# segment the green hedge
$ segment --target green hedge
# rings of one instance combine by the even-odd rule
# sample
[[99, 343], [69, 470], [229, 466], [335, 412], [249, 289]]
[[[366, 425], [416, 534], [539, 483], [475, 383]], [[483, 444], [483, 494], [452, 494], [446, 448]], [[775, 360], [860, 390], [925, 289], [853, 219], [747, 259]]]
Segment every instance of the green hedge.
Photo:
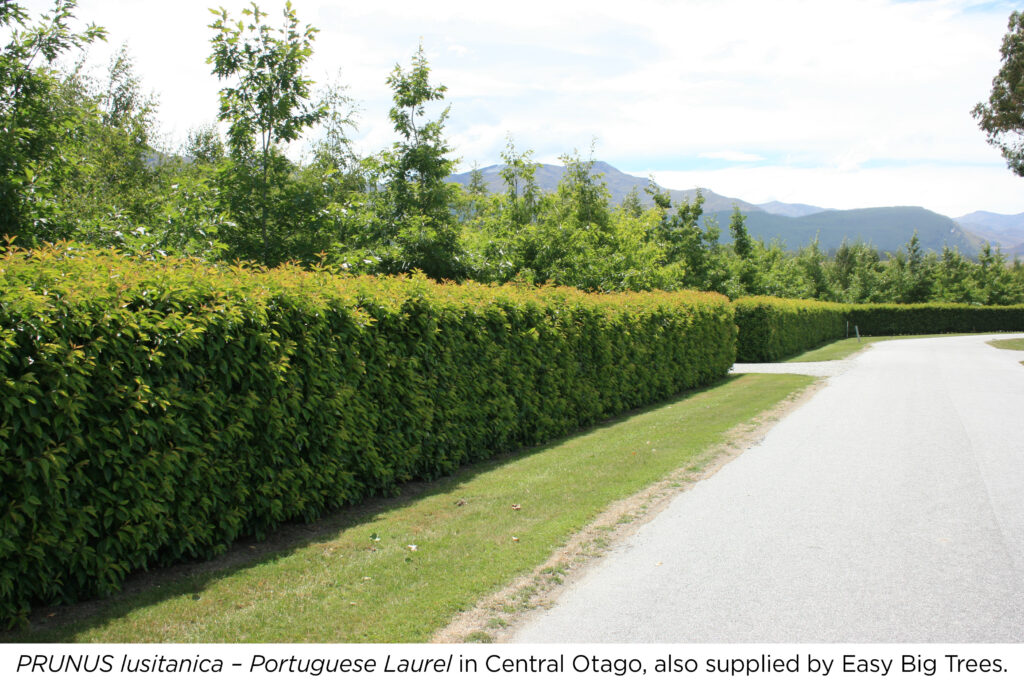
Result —
[[37, 252], [8, 251], [0, 260], [0, 603], [0, 624], [15, 622], [34, 604], [69, 601], [114, 592], [131, 571], [217, 554], [242, 535], [261, 535], [286, 520], [315, 518], [333, 508], [392, 490], [405, 480], [437, 478], [463, 464], [560, 436], [579, 427], [723, 377], [733, 362], [737, 334], [727, 299], [714, 294], [660, 293], [596, 296], [569, 289], [439, 285], [422, 278], [348, 278], [290, 268], [261, 272], [178, 261], [142, 262], [100, 251], [60, 246]]
[[852, 334], [856, 327], [861, 335], [875, 336], [1006, 331], [1024, 331], [1024, 306], [975, 306], [959, 304], [868, 304], [854, 305], [764, 297], [738, 299], [734, 304], [739, 332], [737, 344], [737, 360], [743, 362], [763, 362], [776, 360]]
[[739, 329], [737, 345], [737, 360], [741, 362], [763, 362], [776, 360], [813, 347], [825, 342], [845, 336], [848, 307], [838, 304], [806, 300], [783, 299], [771, 297], [750, 297], [734, 301], [736, 322]]
[[1005, 331], [1024, 331], [1024, 306], [975, 306], [960, 304], [920, 304], [904, 305], [882, 304], [850, 305], [850, 316], [851, 328], [856, 323], [861, 334], [875, 336]]

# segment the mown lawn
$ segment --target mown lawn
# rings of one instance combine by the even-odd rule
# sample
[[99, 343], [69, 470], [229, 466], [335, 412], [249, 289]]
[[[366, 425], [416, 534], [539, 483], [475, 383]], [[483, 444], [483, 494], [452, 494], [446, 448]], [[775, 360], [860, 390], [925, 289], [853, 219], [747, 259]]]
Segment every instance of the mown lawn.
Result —
[[987, 343], [995, 348], [1020, 351], [1024, 350], [1024, 338], [1019, 338], [1015, 339], [1004, 339], [989, 341]]
[[855, 337], [841, 339], [812, 350], [787, 358], [784, 362], [818, 362], [840, 360], [865, 349], [873, 343], [883, 341], [902, 339], [929, 338], [957, 336], [972, 336], [978, 334], [972, 333], [956, 333], [954, 334], [912, 335], [902, 336], [861, 336], [860, 341]]

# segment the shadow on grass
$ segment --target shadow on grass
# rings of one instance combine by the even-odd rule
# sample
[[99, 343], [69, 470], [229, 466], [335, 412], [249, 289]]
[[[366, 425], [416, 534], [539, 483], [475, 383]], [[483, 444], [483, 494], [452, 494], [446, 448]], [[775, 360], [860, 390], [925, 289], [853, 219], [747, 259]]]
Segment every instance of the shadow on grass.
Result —
[[849, 341], [849, 337], [846, 338], [834, 339], [817, 344], [813, 347], [789, 354], [776, 360], [767, 362], [793, 362], [809, 353], [843, 342]]
[[136, 610], [182, 596], [200, 596], [207, 587], [240, 571], [281, 560], [307, 546], [332, 540], [349, 528], [379, 520], [419, 499], [453, 492], [465, 483], [491, 470], [537, 454], [598, 430], [616, 425], [642, 414], [659, 410], [697, 394], [729, 384], [744, 375], [731, 375], [709, 385], [686, 391], [662, 401], [597, 422], [551, 442], [505, 454], [461, 467], [453, 474], [430, 482], [418, 481], [403, 484], [394, 497], [375, 497], [330, 513], [311, 523], [293, 522], [283, 524], [261, 541], [254, 538], [242, 538], [231, 544], [227, 552], [212, 559], [180, 563], [160, 569], [130, 574], [120, 591], [105, 599], [90, 600], [71, 605], [38, 608], [30, 614], [28, 627], [0, 633], [0, 643], [73, 642], [79, 633], [99, 628]]

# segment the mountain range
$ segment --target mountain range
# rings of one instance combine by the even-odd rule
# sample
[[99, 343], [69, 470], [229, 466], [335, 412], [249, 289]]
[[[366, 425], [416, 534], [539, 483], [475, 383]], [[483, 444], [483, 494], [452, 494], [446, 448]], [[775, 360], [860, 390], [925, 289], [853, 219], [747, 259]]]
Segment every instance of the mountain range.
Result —
[[[920, 207], [906, 206], [837, 210], [796, 203], [771, 202], [755, 204], [702, 189], [704, 216], [713, 218], [722, 229], [722, 241], [729, 241], [727, 228], [735, 206], [746, 216], [746, 226], [751, 236], [769, 242], [775, 239], [788, 249], [794, 250], [817, 239], [822, 250], [834, 251], [845, 241], [864, 240], [884, 252], [895, 252], [907, 243], [916, 230], [923, 249], [939, 252], [946, 246], [959, 249], [963, 254], [975, 256], [985, 241], [1002, 248], [1007, 255], [1024, 257], [1024, 214], [1008, 215], [979, 211], [957, 218], [951, 218]], [[647, 207], [654, 203], [644, 191], [648, 184], [648, 179], [623, 173], [606, 162], [594, 161], [592, 173], [600, 174], [610, 193], [612, 202], [618, 204], [635, 188], [640, 192], [641, 200]], [[534, 180], [543, 191], [555, 191], [565, 169], [562, 165], [544, 165], [537, 167]], [[490, 193], [504, 193], [504, 184], [500, 176], [501, 164], [479, 169]], [[669, 192], [674, 205], [684, 199], [696, 197], [696, 189], [680, 190], [662, 189]], [[449, 176], [449, 181], [465, 185], [469, 183], [471, 172]]]
[[1006, 254], [1024, 257], [1024, 213], [1012, 215], [1007, 215], [981, 211], [977, 211], [955, 219], [960, 226], [970, 233], [995, 245], [1000, 245]]

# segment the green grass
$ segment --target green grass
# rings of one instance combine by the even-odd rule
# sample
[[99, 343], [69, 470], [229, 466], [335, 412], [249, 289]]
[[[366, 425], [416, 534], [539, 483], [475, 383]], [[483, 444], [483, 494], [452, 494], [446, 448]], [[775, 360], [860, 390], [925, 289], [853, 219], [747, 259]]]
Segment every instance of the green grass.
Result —
[[846, 339], [842, 339], [788, 358], [784, 358], [784, 362], [818, 362], [838, 360], [845, 358], [866, 348], [874, 342], [894, 337], [861, 337], [860, 341], [854, 337]]
[[882, 341], [902, 339], [932, 338], [958, 336], [967, 336], [978, 335], [974, 333], [955, 333], [953, 334], [911, 335], [895, 336], [861, 336], [860, 341], [855, 337], [841, 339], [812, 350], [784, 359], [785, 362], [819, 362], [839, 360], [866, 349], [870, 344]]
[[1020, 338], [1016, 339], [1005, 339], [989, 341], [986, 343], [996, 348], [1009, 350], [1024, 351], [1024, 338]]
[[698, 392], [604, 424], [556, 443], [468, 469], [435, 483], [410, 487], [405, 496], [373, 503], [331, 516], [312, 527], [289, 526], [284, 542], [244, 543], [227, 554], [234, 567], [198, 565], [181, 572], [145, 574], [134, 590], [107, 602], [89, 604], [34, 621], [30, 628], [0, 636], [2, 640], [20, 642], [422, 642], [479, 599], [536, 567], [611, 503], [635, 493], [679, 468], [700, 464], [707, 450], [722, 441], [729, 429], [748, 422], [811, 382], [810, 378], [791, 375], [740, 375]]

